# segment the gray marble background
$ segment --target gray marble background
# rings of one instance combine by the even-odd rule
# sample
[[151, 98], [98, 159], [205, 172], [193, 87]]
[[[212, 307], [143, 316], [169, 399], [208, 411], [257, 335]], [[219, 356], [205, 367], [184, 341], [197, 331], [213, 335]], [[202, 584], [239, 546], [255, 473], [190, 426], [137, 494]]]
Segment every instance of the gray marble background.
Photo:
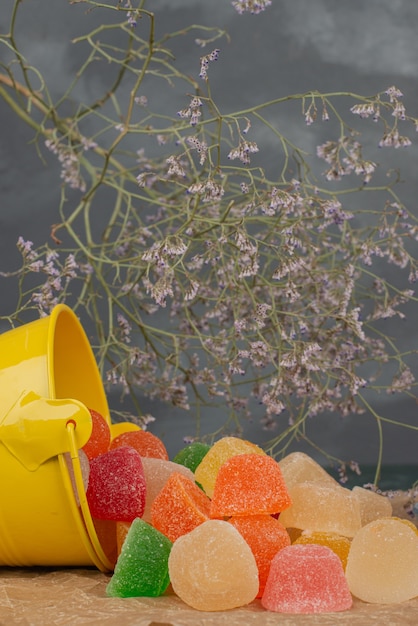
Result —
[[[327, 91], [353, 91], [369, 95], [393, 85], [401, 89], [409, 113], [418, 117], [418, 3], [413, 0], [273, 0], [273, 5], [261, 15], [237, 15], [228, 0], [155, 0], [148, 5], [156, 13], [157, 33], [171, 32], [192, 23], [217, 26], [228, 30], [232, 40], [215, 44], [221, 48], [221, 61], [210, 71], [214, 98], [227, 110], [234, 110], [289, 94], [312, 90]], [[59, 167], [51, 158], [47, 168], [38, 158], [31, 142], [33, 135], [32, 130], [20, 123], [8, 106], [0, 99], [0, 271], [11, 271], [20, 262], [15, 243], [19, 235], [40, 245], [48, 238], [51, 224], [55, 222], [59, 195]], [[95, 26], [96, 12], [87, 13], [83, 4], [72, 5], [66, 0], [25, 0], [20, 11], [19, 26], [20, 45], [28, 58], [44, 72], [53, 95], [62, 93], [79, 61], [77, 48], [71, 44], [71, 37]], [[353, 458], [363, 463], [374, 463], [377, 455], [377, 430], [373, 418], [367, 415], [343, 419], [337, 416], [315, 418], [315, 429], [323, 446], [344, 458]], [[193, 431], [189, 418], [172, 409], [145, 402], [145, 407], [159, 418], [151, 429], [163, 438], [171, 454], [182, 448], [182, 436]], [[418, 463], [418, 433], [399, 428], [385, 427], [384, 463]], [[411, 210], [417, 210], [418, 184], [417, 174], [418, 138], [414, 138], [413, 146], [404, 151], [390, 152], [395, 167], [401, 168], [403, 181], [400, 191], [403, 200]], [[287, 108], [278, 122], [294, 140], [313, 152], [322, 137], [316, 129], [307, 134], [298, 105], [293, 109]], [[418, 412], [415, 402], [382, 395], [380, 409], [385, 416], [400, 416], [416, 426]], [[199, 50], [180, 43], [175, 44], [176, 61], [181, 69], [195, 76], [198, 72]], [[417, 339], [417, 310], [410, 307], [407, 320], [387, 322], [398, 325], [402, 323], [401, 342], [406, 346]], [[11, 280], [0, 279], [0, 314], [6, 315], [14, 304], [17, 286]], [[98, 74], [83, 81], [77, 91], [77, 98], [89, 101], [104, 84], [105, 76]], [[162, 107], [169, 106], [171, 115], [186, 103], [175, 94], [170, 101], [156, 92], [148, 95]], [[254, 422], [246, 426], [245, 436], [261, 443], [271, 437]], [[12, 0], [0, 0], [0, 32], [7, 31]], [[370, 141], [379, 161], [375, 130], [370, 128]], [[211, 431], [219, 418], [215, 415], [208, 415]], [[8, 61], [8, 53], [0, 49], [0, 60]], [[117, 403], [117, 397], [109, 396], [110, 405]]]

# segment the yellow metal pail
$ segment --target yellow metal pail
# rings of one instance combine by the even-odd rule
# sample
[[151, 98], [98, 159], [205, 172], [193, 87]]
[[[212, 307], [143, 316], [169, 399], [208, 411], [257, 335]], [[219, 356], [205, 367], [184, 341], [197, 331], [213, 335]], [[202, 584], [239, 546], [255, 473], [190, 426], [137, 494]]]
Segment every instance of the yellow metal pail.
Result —
[[[99, 544], [86, 500], [78, 451], [87, 441], [93, 429], [89, 408], [99, 411], [110, 424], [109, 409], [96, 362], [90, 344], [78, 319], [71, 309], [64, 305], [57, 305], [50, 315], [0, 335], [0, 566], [95, 566], [105, 572], [113, 567]], [[75, 495], [65, 455], [70, 459], [78, 494]]]

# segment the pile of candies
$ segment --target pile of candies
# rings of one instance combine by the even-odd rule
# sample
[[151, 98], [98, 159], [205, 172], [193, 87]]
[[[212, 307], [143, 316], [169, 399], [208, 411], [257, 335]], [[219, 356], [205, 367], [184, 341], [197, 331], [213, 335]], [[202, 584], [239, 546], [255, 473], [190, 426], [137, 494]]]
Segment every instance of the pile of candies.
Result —
[[390, 499], [362, 487], [344, 488], [310, 457], [302, 452], [293, 452], [278, 462], [253, 443], [234, 437], [224, 437], [211, 446], [196, 442], [184, 447], [171, 462], [163, 442], [151, 433], [126, 424], [110, 425], [97, 413], [91, 410], [93, 426], [91, 437], [80, 453], [84, 458], [86, 470], [87, 500], [102, 546], [107, 548], [114, 565], [114, 572], [107, 586], [107, 595], [115, 597], [160, 596], [170, 588], [187, 605], [201, 611], [222, 611], [246, 605], [258, 598], [266, 610], [294, 614], [345, 611], [352, 606], [353, 596], [368, 603], [398, 603], [418, 596], [418, 530], [411, 521], [392, 516]]

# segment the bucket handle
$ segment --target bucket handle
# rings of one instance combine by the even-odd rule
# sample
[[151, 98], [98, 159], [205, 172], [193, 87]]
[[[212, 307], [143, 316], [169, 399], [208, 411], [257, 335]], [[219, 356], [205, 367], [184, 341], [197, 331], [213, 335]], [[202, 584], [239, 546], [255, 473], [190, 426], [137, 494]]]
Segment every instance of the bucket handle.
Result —
[[[76, 422], [70, 418], [66, 425], [68, 437], [70, 454], [75, 484], [85, 527], [82, 527], [82, 537], [86, 531], [95, 554], [91, 555], [96, 566], [103, 572], [113, 571], [113, 566], [104, 552], [98, 538], [91, 515], [85, 492], [83, 477], [79, 455], [75, 436]], [[78, 518], [81, 522], [79, 515]]]

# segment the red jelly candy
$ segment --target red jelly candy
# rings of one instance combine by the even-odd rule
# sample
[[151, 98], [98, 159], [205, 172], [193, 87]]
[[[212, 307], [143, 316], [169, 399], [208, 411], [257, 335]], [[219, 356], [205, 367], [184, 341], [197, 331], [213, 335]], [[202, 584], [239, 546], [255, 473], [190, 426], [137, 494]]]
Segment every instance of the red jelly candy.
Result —
[[151, 521], [153, 526], [173, 542], [179, 537], [191, 531], [196, 527], [209, 519], [209, 512], [210, 500], [194, 482], [182, 474], [174, 471], [170, 476], [162, 489], [154, 500], [151, 509]]
[[124, 446], [107, 452], [92, 459], [90, 466], [89, 484], [86, 494], [87, 499], [92, 516], [96, 518], [119, 521], [131, 521], [137, 517], [141, 517], [145, 508], [146, 486], [141, 458], [137, 451], [130, 447]]
[[299, 614], [332, 612], [348, 610], [352, 605], [352, 598], [340, 559], [331, 549], [325, 546], [313, 544], [307, 545], [291, 545], [280, 550], [273, 559], [261, 603], [267, 610], [285, 613]]
[[210, 518], [222, 518], [226, 516], [232, 516], [266, 514], [273, 514], [282, 511], [290, 506], [291, 500], [284, 481], [279, 464], [271, 456], [250, 453], [230, 457], [220, 468], [216, 479], [210, 512]]
[[140, 455], [144, 457], [159, 458], [165, 460], [169, 460], [169, 456], [165, 446], [161, 439], [149, 431], [140, 430], [136, 430], [122, 433], [113, 439], [110, 445], [110, 450], [122, 446], [130, 446], [136, 450]]
[[289, 535], [284, 527], [280, 522], [269, 515], [255, 515], [246, 517], [233, 517], [228, 520], [239, 532], [248, 544], [255, 558], [258, 569], [259, 577], [259, 590], [257, 597], [261, 598], [266, 583], [270, 568], [271, 562], [277, 552], [290, 544], [290, 539]]
[[89, 409], [92, 420], [92, 431], [89, 439], [82, 449], [89, 459], [92, 459], [108, 450], [110, 445], [111, 437], [110, 427], [102, 415], [95, 410]]

